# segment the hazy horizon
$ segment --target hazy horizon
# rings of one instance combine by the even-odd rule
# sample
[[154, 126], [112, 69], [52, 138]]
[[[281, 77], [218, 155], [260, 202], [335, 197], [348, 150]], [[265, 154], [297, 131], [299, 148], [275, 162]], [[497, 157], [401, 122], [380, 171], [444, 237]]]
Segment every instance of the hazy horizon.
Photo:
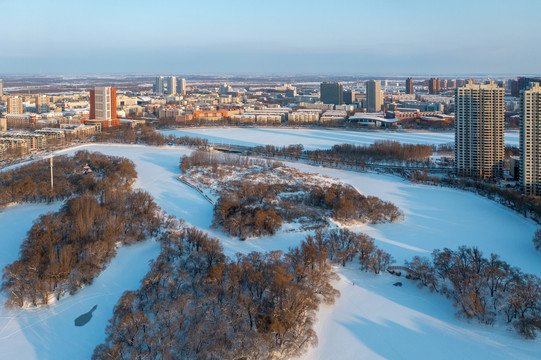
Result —
[[162, 0], [151, 3], [139, 0], [77, 2], [65, 0], [30, 0], [22, 4], [14, 0], [0, 0], [4, 27], [12, 34], [3, 38], [3, 51], [0, 55], [0, 74], [218, 74], [245, 75], [250, 74], [287, 76], [312, 75], [368, 75], [425, 76], [533, 74], [539, 73], [539, 66], [541, 33], [535, 22], [524, 20], [541, 11], [541, 2], [533, 0], [502, 1], [498, 0], [456, 1], [451, 4], [424, 0], [389, 0], [377, 2], [362, 0], [338, 0], [331, 3], [319, 0], [275, 1], [271, 5], [243, 0], [220, 1], [210, 0], [204, 3]]

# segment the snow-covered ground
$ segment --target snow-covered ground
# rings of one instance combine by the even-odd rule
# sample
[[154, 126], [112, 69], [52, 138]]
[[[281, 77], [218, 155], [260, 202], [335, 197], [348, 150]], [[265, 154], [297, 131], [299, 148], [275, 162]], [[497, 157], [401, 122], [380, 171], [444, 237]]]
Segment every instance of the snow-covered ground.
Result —
[[[377, 140], [394, 140], [402, 143], [417, 144], [445, 144], [454, 142], [454, 132], [410, 132], [384, 131], [380, 132], [370, 131], [355, 131], [320, 129], [269, 128], [184, 128], [186, 129], [169, 130], [161, 131], [165, 135], [198, 137], [207, 139], [212, 143], [249, 146], [266, 145], [285, 146], [295, 144], [303, 144], [306, 150], [328, 149], [336, 144], [349, 143], [359, 145], [371, 144]], [[509, 145], [518, 146], [519, 138], [519, 133], [510, 131], [505, 133], [505, 143]]]
[[[113, 308], [124, 291], [138, 288], [141, 280], [149, 270], [149, 261], [157, 257], [160, 245], [154, 241], [147, 241], [132, 246], [119, 248], [116, 257], [105, 271], [91, 285], [83, 289], [73, 296], [66, 297], [48, 307], [28, 310], [9, 310], [4, 307], [5, 295], [0, 294], [0, 359], [89, 359], [95, 346], [105, 340], [105, 328], [113, 314]], [[28, 204], [11, 206], [0, 212], [0, 229], [2, 229], [0, 253], [0, 268], [4, 267], [18, 258], [19, 247], [34, 219], [47, 212], [59, 210], [61, 203], [55, 203], [50, 205], [40, 204]], [[89, 323], [82, 327], [74, 327], [74, 320], [79, 316], [89, 311], [94, 305], [98, 305]]]
[[[444, 360], [467, 359], [496, 359], [500, 360], [521, 359], [539, 359], [541, 355], [541, 341], [523, 341], [513, 331], [503, 327], [489, 327], [455, 318], [452, 303], [441, 295], [418, 289], [415, 283], [387, 274], [379, 276], [359, 272], [356, 268], [349, 267], [338, 271], [340, 279], [334, 286], [342, 293], [334, 305], [323, 305], [318, 314], [318, 321], [315, 327], [319, 342], [318, 346], [309, 350], [301, 359], [306, 360], [328, 360], [351, 359], [367, 360], [392, 359], [437, 359]], [[403, 286], [392, 286], [399, 281]]]
[[[413, 283], [389, 275], [375, 276], [360, 272], [353, 264], [348, 268], [337, 268], [340, 278], [336, 285], [342, 294], [334, 306], [323, 306], [316, 327], [320, 344], [306, 355], [305, 359], [354, 359], [463, 358], [528, 359], [541, 358], [541, 341], [523, 341], [503, 326], [487, 327], [455, 319], [452, 304], [442, 296], [417, 289]], [[406, 213], [405, 222], [372, 226], [361, 226], [358, 230], [368, 232], [377, 239], [377, 244], [392, 253], [399, 263], [416, 255], [428, 255], [435, 248], [476, 245], [486, 253], [497, 252], [505, 261], [541, 276], [541, 254], [535, 252], [530, 240], [536, 227], [534, 223], [507, 209], [477, 195], [455, 190], [412, 184], [394, 176], [357, 173], [298, 164], [292, 164], [301, 170], [335, 177], [354, 186], [363, 193], [377, 196], [393, 202]], [[0, 310], [0, 353], [10, 357], [44, 359], [88, 358], [96, 345], [104, 340], [106, 324], [122, 291], [135, 288], [148, 269], [148, 260], [157, 256], [158, 246], [153, 241], [121, 249], [106, 271], [92, 285], [48, 308], [32, 311], [14, 311]], [[210, 233], [221, 240], [227, 254], [231, 256], [238, 252], [263, 251], [295, 247], [305, 235], [298, 232], [281, 232], [272, 237], [245, 241], [228, 238], [222, 232], [210, 229], [213, 206], [193, 189], [177, 180], [179, 157], [191, 151], [178, 147], [156, 147], [94, 144], [60, 152], [73, 153], [80, 148], [126, 157], [134, 161], [139, 175], [135, 186], [149, 191], [163, 209]], [[82, 328], [75, 328], [72, 321], [95, 305], [99, 305], [91, 321]], [[15, 215], [9, 212], [30, 207], [25, 205], [7, 209], [0, 214], [0, 229], [22, 215]], [[14, 252], [32, 221], [28, 220], [24, 231], [3, 239]], [[2, 266], [16, 258], [16, 253], [2, 260]], [[46, 209], [25, 215], [30, 220]], [[402, 281], [403, 287], [391, 286], [396, 281]]]

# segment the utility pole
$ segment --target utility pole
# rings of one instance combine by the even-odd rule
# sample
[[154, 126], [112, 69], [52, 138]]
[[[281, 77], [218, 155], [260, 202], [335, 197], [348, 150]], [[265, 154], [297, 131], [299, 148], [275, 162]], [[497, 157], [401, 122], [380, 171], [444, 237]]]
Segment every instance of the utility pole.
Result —
[[51, 190], [53, 190], [53, 156], [51, 153], [50, 162], [50, 174], [51, 186]]

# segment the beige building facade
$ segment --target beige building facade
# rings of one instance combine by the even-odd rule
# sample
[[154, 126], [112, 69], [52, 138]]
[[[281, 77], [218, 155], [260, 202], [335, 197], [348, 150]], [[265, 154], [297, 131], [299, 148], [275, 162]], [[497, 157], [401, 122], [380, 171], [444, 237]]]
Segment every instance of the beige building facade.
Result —
[[533, 82], [529, 88], [521, 92], [520, 101], [520, 134], [519, 138], [520, 150], [519, 180], [522, 188], [526, 194], [541, 195], [541, 99], [541, 85]]
[[479, 178], [496, 178], [503, 177], [504, 147], [504, 101], [505, 89], [498, 87], [493, 81], [486, 84], [475, 84], [469, 81], [465, 86], [455, 89], [456, 105], [455, 134], [455, 162], [458, 175]]

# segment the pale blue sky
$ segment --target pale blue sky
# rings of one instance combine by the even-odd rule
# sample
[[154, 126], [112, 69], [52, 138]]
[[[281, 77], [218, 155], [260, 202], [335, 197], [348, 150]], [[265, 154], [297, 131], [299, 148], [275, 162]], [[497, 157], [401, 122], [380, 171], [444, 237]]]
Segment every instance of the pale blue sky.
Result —
[[408, 74], [431, 75], [460, 74], [533, 74], [541, 72], [541, 32], [537, 21], [541, 12], [541, 0], [455, 0], [451, 1], [427, 0], [273, 0], [269, 1], [219, 0], [190, 1], [174, 0], [141, 1], [137, 0], [0, 0], [0, 25], [3, 33], [0, 49], [0, 73], [164, 73], [187, 74], [208, 73], [281, 74]]

